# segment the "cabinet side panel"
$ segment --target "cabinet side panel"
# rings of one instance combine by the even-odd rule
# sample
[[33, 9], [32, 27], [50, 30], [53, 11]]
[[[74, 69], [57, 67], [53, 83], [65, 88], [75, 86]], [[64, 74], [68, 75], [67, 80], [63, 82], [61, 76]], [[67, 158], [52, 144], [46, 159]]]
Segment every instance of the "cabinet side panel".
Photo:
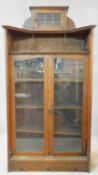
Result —
[[87, 130], [87, 139], [88, 137], [87, 143], [88, 157], [88, 171], [90, 171], [91, 165], [91, 121], [92, 107], [91, 108], [92, 104], [92, 82], [93, 68], [93, 30], [91, 30], [89, 34], [89, 60], [88, 69], [89, 67], [88, 72], [89, 76], [88, 77], [88, 88], [89, 86], [88, 91], [88, 118], [87, 125], [88, 123]]
[[[8, 145], [8, 149], [7, 147], [8, 153], [8, 161], [9, 159], [11, 154], [11, 143], [10, 132], [11, 134], [10, 130], [11, 126], [10, 119], [10, 77], [9, 73], [10, 75], [9, 71], [10, 69], [9, 56], [9, 52], [8, 54], [9, 49], [12, 45], [12, 38], [8, 30], [6, 28], [5, 30], [5, 57], [6, 71], [6, 92], [7, 106], [7, 130], [8, 136], [7, 134], [8, 139], [7, 141]], [[9, 168], [9, 161], [8, 162], [8, 170]]]

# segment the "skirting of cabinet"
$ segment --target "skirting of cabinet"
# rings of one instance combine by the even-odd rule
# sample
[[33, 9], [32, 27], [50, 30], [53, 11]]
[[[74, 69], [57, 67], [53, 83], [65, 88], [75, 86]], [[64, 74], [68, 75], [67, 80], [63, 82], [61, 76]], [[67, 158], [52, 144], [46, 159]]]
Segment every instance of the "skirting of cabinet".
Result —
[[49, 157], [42, 157], [38, 158], [34, 157], [36, 158], [28, 157], [29, 158], [25, 157], [20, 157], [12, 156], [14, 157], [10, 158], [9, 163], [9, 171], [83, 171], [81, 172], [86, 171], [88, 171], [88, 161], [86, 156], [80, 157], [82, 156], [72, 157], [55, 157], [55, 158], [51, 156]]

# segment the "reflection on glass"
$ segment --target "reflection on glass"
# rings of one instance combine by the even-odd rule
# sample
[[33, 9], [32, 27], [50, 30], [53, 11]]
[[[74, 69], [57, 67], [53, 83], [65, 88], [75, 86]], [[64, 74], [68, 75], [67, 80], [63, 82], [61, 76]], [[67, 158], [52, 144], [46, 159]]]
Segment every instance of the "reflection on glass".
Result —
[[23, 60], [25, 61], [20, 60], [16, 61], [15, 64], [15, 75], [16, 79], [23, 78], [43, 78], [43, 59], [41, 58], [36, 58], [38, 59]]
[[[15, 85], [15, 90], [16, 110], [16, 151], [21, 152], [42, 152], [44, 148], [44, 138], [43, 133], [44, 127], [43, 123], [44, 109], [43, 107], [44, 101], [43, 95], [44, 87], [43, 81], [40, 82], [39, 79], [41, 80], [44, 77], [43, 72], [44, 65], [43, 60], [42, 58], [35, 58], [37, 59], [17, 60], [15, 62], [15, 80], [16, 78]], [[36, 78], [36, 82], [35, 80]]]
[[57, 58], [56, 57], [54, 66], [55, 72], [55, 79], [59, 79], [76, 80], [76, 81], [84, 79], [83, 78], [83, 72], [82, 67], [83, 69], [82, 61], [76, 60], [77, 61], [73, 60], [70, 60], [70, 61], [66, 59], [67, 60], [65, 60], [61, 58]]
[[81, 122], [82, 116], [82, 111], [80, 110], [68, 110], [63, 109], [59, 110], [55, 110], [54, 115], [55, 131], [55, 132], [59, 132], [64, 134], [65, 131], [65, 135], [69, 133], [76, 133], [77, 135], [81, 135], [81, 126], [82, 120]]
[[55, 75], [54, 94], [54, 106], [55, 110], [54, 111], [54, 137], [55, 135], [54, 142], [54, 149], [55, 151], [72, 152], [79, 152], [81, 151], [81, 147], [82, 125], [82, 107], [83, 87], [83, 65], [82, 61], [76, 60], [71, 60], [60, 58], [55, 58], [54, 65]]
[[16, 143], [16, 150], [19, 152], [34, 152], [34, 151], [36, 152], [43, 151], [43, 143], [44, 145], [43, 140], [43, 110], [31, 109], [27, 110], [29, 109], [17, 109], [16, 111], [17, 121], [16, 125], [17, 131], [17, 133], [16, 138], [17, 136]]
[[16, 85], [16, 94], [15, 92], [16, 100], [16, 105], [24, 105], [22, 106], [29, 105], [35, 105], [33, 106], [39, 105], [43, 106], [43, 83], [41, 82], [42, 83], [38, 82], [17, 82]]
[[54, 101], [55, 99], [55, 104], [56, 106], [60, 105], [60, 106], [64, 105], [62, 106], [67, 105], [73, 105], [73, 106], [77, 105], [81, 105], [82, 103], [83, 89], [83, 85], [82, 83], [78, 83], [77, 85], [77, 83], [69, 82], [56, 82], [55, 85], [55, 97]]
[[58, 137], [55, 137], [55, 143], [54, 148], [55, 146], [55, 151], [60, 152], [81, 152], [81, 142], [82, 144], [81, 140], [83, 140], [81, 138], [73, 137], [60, 137], [62, 138]]

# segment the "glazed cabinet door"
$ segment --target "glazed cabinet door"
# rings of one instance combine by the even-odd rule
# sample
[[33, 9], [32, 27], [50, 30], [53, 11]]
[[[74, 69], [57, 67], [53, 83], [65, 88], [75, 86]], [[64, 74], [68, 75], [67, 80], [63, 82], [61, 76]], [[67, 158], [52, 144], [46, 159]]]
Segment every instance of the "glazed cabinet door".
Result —
[[14, 154], [25, 154], [44, 155], [47, 150], [46, 141], [47, 143], [47, 135], [45, 134], [47, 129], [47, 124], [45, 124], [46, 120], [45, 115], [45, 106], [44, 104], [47, 99], [46, 94], [45, 95], [47, 80], [45, 74], [47, 68], [47, 64], [45, 60], [45, 56], [30, 56], [26, 55], [28, 56], [13, 56], [11, 59], [11, 68], [12, 72], [11, 77], [11, 90], [12, 94], [11, 95], [12, 99], [11, 120], [11, 135], [12, 149]]
[[53, 111], [50, 117], [51, 125], [52, 128], [50, 132], [51, 137], [50, 144], [51, 142], [50, 149], [50, 154], [59, 155], [78, 155], [85, 154], [86, 150], [86, 126], [87, 108], [86, 110], [87, 102], [87, 58], [84, 56], [53, 56], [51, 60], [51, 65], [53, 65], [51, 71], [53, 93], [53, 97], [51, 100], [51, 105]]
[[11, 133], [10, 131], [11, 138], [11, 149], [13, 154], [22, 155], [47, 155], [45, 156], [54, 155], [84, 155], [86, 152], [86, 131], [87, 109], [87, 82], [88, 76], [87, 69], [88, 71], [87, 62], [87, 57], [79, 55], [75, 56], [69, 56], [62, 55], [58, 56], [46, 55], [31, 56], [29, 55], [22, 56], [15, 55], [17, 56], [11, 56], [10, 60], [10, 75], [11, 109], [11, 119], [10, 117], [11, 125]]

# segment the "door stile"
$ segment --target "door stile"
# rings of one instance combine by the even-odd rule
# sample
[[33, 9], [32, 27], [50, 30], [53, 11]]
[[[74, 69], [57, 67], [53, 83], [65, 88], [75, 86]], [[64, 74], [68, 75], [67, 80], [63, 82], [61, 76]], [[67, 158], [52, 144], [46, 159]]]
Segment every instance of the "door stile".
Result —
[[44, 148], [44, 153], [46, 156], [49, 155], [49, 122], [48, 111], [48, 107], [49, 93], [49, 61], [47, 55], [44, 59], [44, 137], [45, 141]]
[[11, 103], [10, 108], [10, 118], [11, 132], [11, 151], [13, 155], [16, 151], [16, 121], [15, 112], [16, 114], [15, 109], [15, 83], [14, 68], [14, 64], [13, 57], [11, 56], [9, 57], [10, 63], [10, 105]]
[[87, 97], [88, 85], [87, 87], [88, 83], [88, 65], [87, 67], [88, 63], [88, 57], [87, 56], [82, 59], [84, 59], [83, 64], [84, 62], [83, 77], [83, 106], [82, 121], [82, 154], [84, 154], [85, 156], [87, 149], [87, 131], [86, 133], [87, 127], [87, 109], [88, 111], [87, 102]]
[[48, 109], [49, 123], [49, 155], [52, 155], [53, 154], [54, 140], [54, 68], [53, 59], [51, 55], [50, 54], [48, 58], [49, 64], [49, 96], [48, 101], [49, 99], [48, 105]]

